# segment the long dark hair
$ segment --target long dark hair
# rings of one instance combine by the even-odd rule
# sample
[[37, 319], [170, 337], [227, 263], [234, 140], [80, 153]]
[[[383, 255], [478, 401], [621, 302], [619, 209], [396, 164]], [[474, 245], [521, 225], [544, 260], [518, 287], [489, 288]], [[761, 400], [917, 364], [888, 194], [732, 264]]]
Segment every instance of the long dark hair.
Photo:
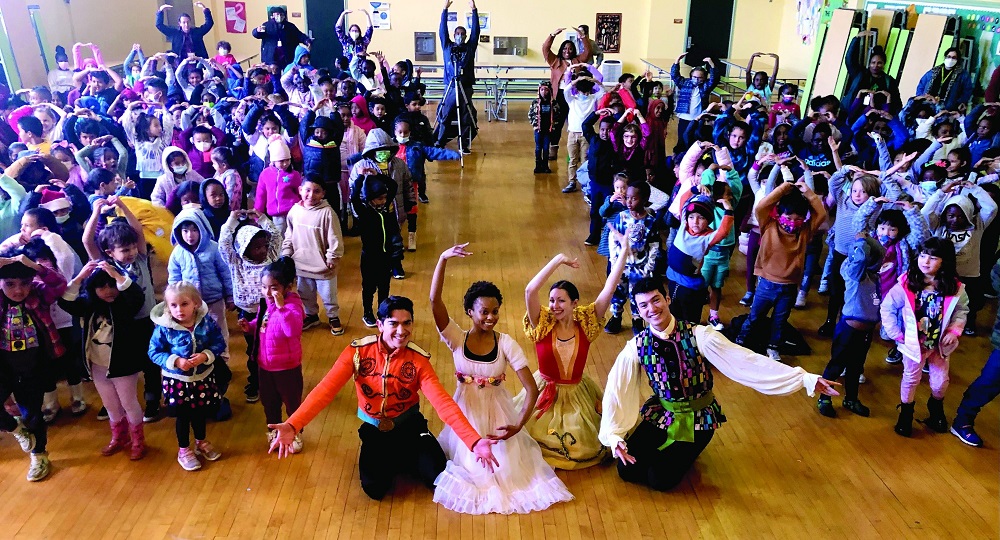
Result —
[[[946, 238], [932, 237], [924, 242], [917, 251], [918, 255], [926, 253], [931, 256], [940, 258], [942, 262], [941, 266], [934, 279], [933, 286], [942, 296], [953, 296], [957, 294], [959, 287], [955, 249], [953, 243]], [[926, 287], [926, 279], [924, 273], [920, 270], [916, 260], [910, 262], [907, 278], [907, 288], [914, 293], [918, 293]]]

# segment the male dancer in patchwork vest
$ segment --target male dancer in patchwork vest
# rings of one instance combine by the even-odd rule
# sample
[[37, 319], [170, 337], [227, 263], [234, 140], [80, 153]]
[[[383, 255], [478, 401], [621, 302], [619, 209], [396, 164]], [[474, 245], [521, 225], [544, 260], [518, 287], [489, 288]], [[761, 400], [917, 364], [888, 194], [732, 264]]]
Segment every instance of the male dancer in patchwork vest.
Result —
[[[713, 393], [713, 377], [709, 362], [732, 380], [768, 395], [787, 395], [804, 388], [811, 397], [817, 390], [826, 395], [838, 395], [832, 383], [799, 367], [791, 367], [734, 344], [710, 326], [694, 325], [674, 318], [669, 311], [670, 301], [659, 279], [642, 279], [632, 287], [633, 299], [648, 327], [630, 340], [610, 371], [604, 397], [599, 439], [619, 459], [618, 472], [622, 479], [663, 491], [671, 489], [680, 483], [696, 459], [712, 439], [714, 432], [726, 419]], [[647, 398], [650, 386], [654, 394]], [[625, 439], [634, 426], [634, 432]]]

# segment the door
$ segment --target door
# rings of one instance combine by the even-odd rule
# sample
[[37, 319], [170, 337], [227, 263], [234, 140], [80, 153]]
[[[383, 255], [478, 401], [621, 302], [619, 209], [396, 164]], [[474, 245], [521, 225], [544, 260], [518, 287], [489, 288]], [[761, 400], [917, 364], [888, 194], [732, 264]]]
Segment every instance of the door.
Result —
[[[345, 8], [345, 0], [305, 0], [305, 7], [307, 26], [306, 33], [314, 39], [310, 51], [311, 65], [318, 67], [333, 67], [335, 57], [343, 56], [342, 47], [335, 34], [334, 25]], [[364, 15], [358, 12], [350, 15], [349, 20], [356, 23], [365, 28]]]
[[729, 54], [735, 0], [692, 0], [689, 4], [687, 47], [688, 55], [685, 59], [688, 65], [702, 65], [702, 59], [709, 56], [717, 59], [728, 58]]

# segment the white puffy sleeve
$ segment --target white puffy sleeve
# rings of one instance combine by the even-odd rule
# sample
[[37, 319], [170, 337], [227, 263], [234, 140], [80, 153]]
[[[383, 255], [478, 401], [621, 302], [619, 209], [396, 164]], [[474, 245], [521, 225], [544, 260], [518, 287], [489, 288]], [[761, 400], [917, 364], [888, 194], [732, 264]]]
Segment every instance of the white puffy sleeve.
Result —
[[625, 347], [618, 356], [608, 375], [608, 380], [602, 403], [603, 408], [599, 434], [599, 439], [602, 444], [613, 449], [623, 440], [627, 434], [638, 422], [640, 412], [649, 388], [648, 381], [641, 367], [634, 339], [628, 341]]
[[521, 346], [509, 335], [502, 333], [498, 333], [498, 346], [506, 359], [508, 364], [516, 371], [528, 367], [528, 361]]
[[465, 339], [465, 333], [453, 319], [449, 319], [449, 323], [447, 327], [439, 332], [442, 342], [453, 352], [463, 347]]
[[770, 359], [729, 341], [724, 335], [710, 327], [704, 326], [696, 326], [694, 331], [698, 348], [704, 358], [727, 377], [743, 385], [767, 395], [787, 395], [804, 388], [809, 396], [813, 396], [820, 376], [810, 373], [799, 367], [792, 367]]

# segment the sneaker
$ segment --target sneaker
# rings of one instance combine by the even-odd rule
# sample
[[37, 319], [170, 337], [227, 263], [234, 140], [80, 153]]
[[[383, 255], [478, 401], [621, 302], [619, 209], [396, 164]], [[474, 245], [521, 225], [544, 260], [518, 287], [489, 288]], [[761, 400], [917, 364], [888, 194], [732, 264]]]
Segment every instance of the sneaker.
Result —
[[195, 445], [194, 455], [202, 457], [208, 461], [216, 461], [222, 457], [222, 454], [215, 450], [212, 444], [206, 440], [196, 441]]
[[47, 424], [51, 424], [55, 420], [59, 413], [61, 409], [58, 407], [54, 409], [42, 409], [42, 417], [43, 421]]
[[754, 292], [747, 292], [739, 301], [740, 304], [748, 307], [752, 305], [754, 297]]
[[463, 148], [461, 153], [464, 155], [470, 155], [472, 152], [470, 148]]
[[189, 448], [180, 448], [178, 454], [177, 461], [185, 471], [194, 471], [200, 469], [202, 466], [195, 453]]
[[710, 317], [708, 322], [711, 327], [718, 331], [724, 330], [724, 326], [720, 319], [716, 316], [717, 317]]
[[831, 320], [827, 320], [817, 331], [818, 335], [824, 337], [831, 337], [833, 334], [836, 326], [835, 322]]
[[782, 361], [779, 353], [777, 349], [773, 348], [768, 348], [766, 352], [766, 356], [771, 360], [775, 361], [780, 362]]
[[306, 315], [303, 321], [303, 331], [314, 327], [320, 324], [320, 320], [318, 315]]
[[807, 292], [804, 290], [800, 290], [797, 295], [794, 307], [798, 309], [804, 309], [806, 306]]
[[895, 365], [902, 363], [902, 354], [896, 348], [890, 351], [885, 359], [886, 364]]
[[585, 238], [584, 245], [589, 246], [597, 246], [599, 243], [599, 238], [598, 240], [594, 240], [594, 239], [588, 236], [586, 240]]
[[966, 326], [963, 331], [963, 336], [967, 336], [974, 337], [978, 334], [977, 333], [975, 328], [970, 326]]
[[859, 400], [846, 400], [846, 398], [843, 402], [843, 406], [850, 411], [855, 414], [864, 417], [870, 417], [870, 409], [866, 406], [862, 404]]
[[34, 435], [24, 426], [22, 422], [18, 419], [17, 427], [11, 433], [13, 437], [17, 440], [22, 450], [26, 453], [31, 452], [35, 447], [36, 441]]
[[259, 390], [246, 388], [245, 393], [246, 403], [255, 403], [259, 401]]
[[407, 251], [411, 252], [415, 252], [417, 248], [416, 240], [416, 236], [415, 232], [409, 232], [408, 234]]
[[819, 411], [823, 416], [831, 418], [836, 418], [837, 414], [831, 400], [828, 396], [824, 396], [819, 398], [817, 402], [817, 406]]
[[965, 444], [975, 447], [983, 447], [984, 444], [982, 439], [977, 434], [972, 425], [957, 427], [954, 425], [950, 428], [950, 432], [961, 440]]
[[75, 416], [79, 416], [85, 413], [88, 407], [87, 403], [83, 400], [74, 400], [71, 405], [71, 413]]
[[922, 368], [922, 372], [925, 374], [929, 374], [930, 371], [928, 362], [927, 364], [926, 362]]
[[301, 433], [296, 433], [289, 451], [293, 454], [296, 454], [302, 451], [303, 447], [303, 442], [301, 438]]
[[429, 200], [425, 193], [417, 196], [420, 203], [425, 204], [429, 204]]
[[584, 194], [583, 199], [585, 203], [588, 207], [591, 206], [592, 202], [590, 197], [588, 194]]
[[109, 416], [106, 407], [102, 406], [98, 413], [97, 414], [96, 419], [99, 421], [104, 421], [109, 420]]
[[36, 454], [31, 454], [31, 463], [26, 477], [29, 482], [36, 482], [41, 480], [48, 476], [51, 470], [51, 464], [47, 453], [38, 453]]
[[345, 330], [343, 327], [339, 318], [335, 318], [330, 321], [330, 333], [335, 336], [339, 336], [344, 334]]
[[562, 193], [567, 193], [565, 194], [577, 192], [576, 191], [578, 190], [576, 182], [572, 182], [562, 189]]
[[160, 403], [158, 399], [156, 400], [147, 401], [144, 412], [143, 421], [145, 423], [152, 423], [158, 421], [160, 418]]
[[622, 328], [622, 316], [620, 315], [610, 317], [604, 328], [604, 331], [609, 334], [616, 334], [621, 332]]
[[398, 268], [393, 268], [391, 271], [392, 278], [399, 280], [405, 279], [405, 271], [400, 267]]
[[867, 382], [867, 379], [863, 372], [859, 377], [859, 384], [863, 384]]
[[829, 295], [829, 283], [828, 279], [821, 279], [818, 287], [817, 292], [821, 295]]
[[369, 312], [364, 314], [362, 320], [365, 326], [369, 328], [374, 328], [377, 326], [375, 317], [373, 313]]

